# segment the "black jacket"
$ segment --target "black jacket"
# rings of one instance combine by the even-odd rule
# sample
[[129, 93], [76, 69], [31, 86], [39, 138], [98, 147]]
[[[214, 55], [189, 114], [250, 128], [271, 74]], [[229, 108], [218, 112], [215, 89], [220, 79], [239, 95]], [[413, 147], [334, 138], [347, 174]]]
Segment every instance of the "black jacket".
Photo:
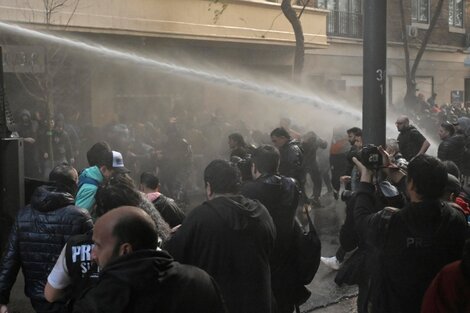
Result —
[[437, 155], [440, 160], [445, 161], [447, 160], [452, 161], [460, 168], [461, 167], [462, 159], [465, 147], [465, 137], [462, 135], [454, 135], [443, 140], [440, 144], [438, 148], [438, 153]]
[[368, 241], [376, 249], [377, 255], [376, 267], [371, 268], [371, 295], [373, 306], [373, 312], [391, 312], [395, 313], [408, 312], [419, 312], [424, 293], [434, 277], [443, 266], [461, 258], [466, 228], [466, 222], [463, 214], [448, 204], [437, 200], [409, 204], [386, 219], [388, 213], [386, 209], [373, 214], [373, 184], [360, 183], [354, 210], [354, 217], [357, 232], [368, 237]]
[[303, 157], [303, 153], [297, 142], [295, 140], [291, 140], [291, 141], [287, 143], [279, 149], [280, 155], [279, 173], [284, 176], [291, 177], [299, 181], [301, 180], [302, 172]]
[[81, 297], [76, 303], [73, 310], [74, 313], [152, 313], [156, 312], [167, 313], [173, 312], [178, 313], [221, 313], [226, 312], [216, 284], [207, 273], [195, 267], [181, 264], [174, 261], [169, 254], [163, 251], [141, 250], [130, 254], [119, 257], [104, 267], [99, 276], [99, 280], [96, 286], [84, 292]]
[[400, 131], [397, 139], [399, 145], [399, 149], [405, 159], [409, 161], [419, 152], [422, 146], [426, 139], [414, 126], [410, 126]]
[[300, 192], [295, 182], [292, 178], [275, 175], [264, 174], [255, 180], [245, 183], [242, 188], [241, 193], [248, 198], [260, 201], [267, 209], [273, 220], [276, 230], [276, 237], [274, 249], [271, 255], [271, 259], [272, 271], [283, 264], [286, 257], [286, 253], [292, 244], [292, 237], [294, 234], [294, 219], [299, 199]]
[[53, 186], [41, 186], [36, 189], [31, 200], [31, 204], [20, 210], [11, 231], [7, 247], [0, 266], [0, 303], [5, 304], [9, 302], [10, 291], [15, 281], [19, 269], [21, 266], [25, 280], [25, 295], [33, 299], [44, 299], [43, 293], [47, 277], [55, 264], [57, 258], [70, 236], [85, 233], [91, 230], [93, 226], [91, 218], [86, 210], [73, 206], [74, 199], [70, 194], [57, 191]]
[[185, 213], [181, 210], [173, 199], [160, 194], [160, 196], [152, 202], [155, 207], [160, 213], [162, 217], [169, 225], [172, 228], [182, 223], [185, 217]]
[[270, 258], [272, 287], [277, 302], [288, 303], [296, 303], [296, 298], [298, 295], [299, 280], [297, 277], [297, 272], [295, 254], [293, 250], [295, 237], [294, 220], [299, 200], [300, 192], [294, 179], [277, 175], [264, 174], [255, 180], [245, 183], [242, 188], [241, 193], [246, 197], [260, 201], [268, 210], [273, 220], [276, 230], [276, 238], [273, 251]]
[[248, 199], [242, 196], [219, 196], [193, 209], [188, 215], [179, 229], [167, 243], [166, 247], [170, 254], [179, 262], [197, 266], [208, 272], [215, 280], [220, 288], [230, 313], [240, 313], [253, 312], [264, 313], [271, 312], [271, 292], [269, 258], [273, 247], [275, 236], [275, 228], [272, 220], [266, 208], [257, 201]]
[[307, 138], [302, 142], [303, 158], [303, 167], [306, 168], [315, 168], [318, 166], [317, 163], [317, 151], [319, 148], [322, 149], [326, 149], [327, 147], [327, 142], [323, 140], [315, 135], [316, 136], [311, 136]]

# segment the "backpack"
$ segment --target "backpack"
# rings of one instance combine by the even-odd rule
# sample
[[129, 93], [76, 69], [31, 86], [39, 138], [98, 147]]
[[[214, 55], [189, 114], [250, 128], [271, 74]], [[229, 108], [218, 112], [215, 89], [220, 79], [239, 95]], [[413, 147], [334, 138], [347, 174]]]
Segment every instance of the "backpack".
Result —
[[308, 231], [303, 231], [303, 230], [297, 221], [296, 224], [296, 231], [297, 259], [297, 263], [300, 282], [304, 285], [308, 285], [313, 279], [319, 267], [321, 252], [321, 242], [306, 207], [304, 207], [308, 222]]
[[299, 285], [296, 292], [297, 296], [295, 307], [296, 311], [299, 312], [299, 305], [305, 303], [312, 293], [303, 286], [310, 284], [319, 268], [321, 252], [321, 243], [316, 231], [313, 223], [309, 215], [306, 207], [304, 207], [308, 222], [308, 231], [304, 231], [298, 220], [296, 219], [294, 227], [295, 235], [294, 234], [295, 257], [297, 272], [297, 278]]

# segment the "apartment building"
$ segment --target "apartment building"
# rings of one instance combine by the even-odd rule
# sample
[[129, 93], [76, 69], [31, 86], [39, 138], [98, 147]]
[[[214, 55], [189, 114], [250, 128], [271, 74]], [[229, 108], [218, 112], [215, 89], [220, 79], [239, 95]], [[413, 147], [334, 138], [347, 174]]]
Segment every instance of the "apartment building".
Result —
[[[282, 14], [279, 3], [259, 0], [132, 0], [57, 0], [53, 1], [31, 0], [2, 0], [0, 4], [0, 21], [51, 33], [76, 40], [101, 44], [105, 46], [144, 55], [157, 60], [169, 60], [177, 66], [194, 66], [204, 69], [216, 65], [218, 70], [233, 68], [260, 74], [289, 77], [292, 70], [294, 46], [295, 41], [291, 26]], [[217, 93], [208, 83], [177, 81], [173, 76], [151, 69], [150, 65], [117, 58], [108, 54], [85, 51], [76, 46], [64, 48], [53, 43], [37, 39], [21, 32], [10, 33], [0, 24], [1, 44], [4, 49], [4, 66], [7, 91], [11, 106], [26, 107], [33, 105], [44, 105], [46, 101], [51, 106], [71, 105], [87, 108], [94, 125], [103, 125], [110, 121], [110, 113], [122, 109], [129, 102], [145, 105], [178, 100], [203, 103], [222, 102], [235, 105], [242, 100], [223, 92]], [[302, 17], [306, 48], [310, 50], [321, 50], [327, 47], [327, 10], [310, 7], [303, 10]], [[50, 87], [46, 95], [37, 96], [42, 86], [37, 84], [42, 80], [47, 80]], [[131, 114], [139, 109], [133, 108], [126, 113]]]
[[[422, 93], [428, 98], [434, 91], [437, 95], [437, 103], [448, 103], [459, 100], [470, 101], [470, 0], [445, 0], [438, 20], [418, 69], [416, 77], [418, 93]], [[308, 78], [315, 84], [326, 82], [325, 86], [335, 93], [344, 93], [359, 104], [362, 94], [362, 52], [363, 10], [364, 0], [314, 0], [311, 5], [315, 7], [328, 10], [327, 29], [329, 47], [323, 50], [309, 50], [306, 65]], [[405, 57], [401, 24], [400, 1], [388, 1], [387, 16], [387, 34], [388, 48], [387, 52], [388, 104], [401, 107], [405, 89]], [[437, 5], [439, 0], [412, 0], [404, 2], [406, 29], [410, 45], [411, 62], [413, 62]]]

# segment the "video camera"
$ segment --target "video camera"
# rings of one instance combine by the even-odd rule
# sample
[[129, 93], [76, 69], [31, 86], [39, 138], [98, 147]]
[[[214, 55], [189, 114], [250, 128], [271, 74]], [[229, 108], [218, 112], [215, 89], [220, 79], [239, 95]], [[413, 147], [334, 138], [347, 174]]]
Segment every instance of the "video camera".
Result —
[[238, 169], [240, 170], [242, 181], [252, 180], [251, 166], [252, 168], [252, 159], [250, 154], [249, 153], [246, 157], [242, 158], [241, 158], [237, 156], [232, 156], [230, 160], [230, 162], [231, 162], [237, 165]]
[[378, 151], [378, 147], [372, 144], [368, 144], [362, 148], [360, 155], [360, 159], [361, 163], [369, 169], [374, 170], [375, 170], [381, 167], [383, 162], [382, 161], [382, 156], [379, 150]]

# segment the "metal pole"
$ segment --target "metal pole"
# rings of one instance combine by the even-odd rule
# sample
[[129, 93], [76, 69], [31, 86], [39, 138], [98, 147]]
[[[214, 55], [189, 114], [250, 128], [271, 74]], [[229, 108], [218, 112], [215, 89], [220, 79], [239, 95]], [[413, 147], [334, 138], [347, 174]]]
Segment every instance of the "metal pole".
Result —
[[363, 136], [365, 144], [369, 144], [384, 145], [386, 133], [386, 60], [387, 44], [386, 37], [387, 9], [387, 0], [365, 0], [364, 5], [364, 31], [363, 35], [364, 39], [363, 46]]
[[3, 66], [3, 53], [1, 45], [0, 48], [0, 138], [6, 138], [7, 136], [8, 131], [6, 113], [5, 92], [4, 87]]

